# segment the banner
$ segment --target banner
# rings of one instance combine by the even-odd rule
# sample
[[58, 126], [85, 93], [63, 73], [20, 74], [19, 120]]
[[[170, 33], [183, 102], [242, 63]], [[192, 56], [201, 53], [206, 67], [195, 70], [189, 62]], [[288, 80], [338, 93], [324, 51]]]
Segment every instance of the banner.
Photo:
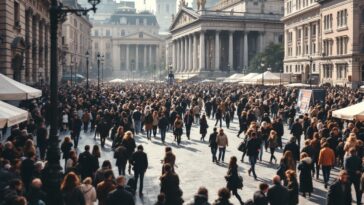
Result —
[[303, 114], [308, 112], [312, 95], [312, 90], [304, 89], [300, 89], [299, 95], [298, 96], [297, 105], [299, 109], [299, 113]]

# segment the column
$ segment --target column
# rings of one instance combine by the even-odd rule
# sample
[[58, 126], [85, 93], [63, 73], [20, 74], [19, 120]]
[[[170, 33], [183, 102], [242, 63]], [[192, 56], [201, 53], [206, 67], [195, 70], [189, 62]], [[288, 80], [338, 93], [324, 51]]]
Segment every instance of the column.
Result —
[[[27, 76], [26, 80], [29, 84], [29, 82], [33, 82], [31, 78], [32, 78], [31, 72], [32, 73], [32, 52], [33, 49], [30, 47], [26, 52], [27, 57], [26, 58], [26, 70]], [[32, 24], [33, 24], [32, 20], [33, 20], [32, 16], [32, 12], [31, 10], [27, 10], [27, 29], [26, 34], [27, 40], [26, 40], [29, 45], [33, 44], [32, 43], [32, 36], [33, 30], [32, 32], [33, 27]]]
[[307, 40], [308, 44], [308, 55], [311, 55], [312, 51], [311, 48], [312, 50], [311, 43], [312, 45], [311, 32], [311, 23], [309, 23], [308, 26], [308, 42]]
[[120, 58], [120, 49], [119, 45], [114, 43], [112, 50], [113, 54], [112, 56], [113, 60], [112, 66], [113, 64], [113, 70], [120, 70], [120, 63], [121, 65]]
[[321, 51], [320, 53], [321, 47], [321, 43], [319, 43], [319, 33], [320, 29], [319, 24], [320, 26], [320, 21], [317, 21], [316, 24], [316, 54], [319, 55], [320, 55]]
[[136, 46], [136, 50], [135, 61], [135, 68], [134, 69], [135, 71], [139, 69], [139, 47], [138, 49], [139, 45], [138, 44], [134, 45]]
[[185, 64], [184, 72], [188, 72], [189, 68], [189, 57], [188, 59], [189, 54], [188, 53], [189, 49], [188, 44], [189, 46], [188, 42], [189, 44], [188, 40], [189, 42], [189, 38], [187, 35], [185, 38], [185, 62], [184, 66]]
[[188, 66], [189, 64], [188, 72], [191, 72], [193, 69], [193, 59], [192, 61], [193, 55], [193, 45], [192, 47], [193, 43], [193, 38], [191, 37], [194, 37], [190, 35], [188, 36], [189, 40], [189, 52], [188, 50], [189, 56], [189, 61]]
[[33, 65], [32, 68], [32, 80], [34, 83], [38, 81], [37, 68], [38, 70], [39, 65], [38, 52], [39, 48], [38, 35], [38, 23], [39, 19], [38, 16], [33, 16], [32, 29], [32, 60]]
[[197, 70], [201, 71], [205, 69], [205, 31], [201, 31], [200, 34], [200, 54], [199, 58], [200, 60], [199, 69]]
[[176, 68], [176, 72], [179, 72], [180, 68], [180, 42], [178, 38], [176, 41], [176, 48], [177, 46], [176, 51], [176, 61], [177, 63]]
[[304, 56], [305, 45], [304, 40], [304, 27], [302, 27], [301, 32], [301, 56]]
[[220, 70], [220, 35], [219, 37], [220, 31], [216, 31], [215, 34], [215, 69], [216, 71]]
[[183, 72], [184, 72], [185, 68], [185, 42], [184, 38], [181, 38], [181, 64], [180, 68], [181, 66], [180, 71]]
[[126, 70], [129, 71], [129, 62], [130, 64], [129, 57], [129, 44], [127, 44], [126, 47]]
[[197, 58], [197, 45], [198, 47], [197, 40], [197, 35], [195, 34], [193, 34], [193, 64], [192, 69], [194, 73], [197, 70], [198, 66], [197, 61], [198, 63]]
[[233, 56], [234, 58], [233, 49], [233, 31], [229, 31], [229, 50], [228, 54], [229, 58], [228, 58], [229, 60], [230, 70], [233, 70], [234, 67], [233, 62]]
[[159, 45], [158, 44], [154, 46], [155, 48], [155, 55], [156, 53], [155, 60], [155, 66], [154, 64], [153, 67], [154, 69], [154, 65], [156, 68], [159, 67], [160, 63], [160, 54]]
[[[172, 64], [173, 68], [172, 68], [175, 72], [176, 68], [176, 41], [172, 41]], [[167, 63], [166, 65], [168, 66]]]
[[244, 67], [247, 68], [249, 64], [247, 63], [249, 63], [248, 60], [248, 36], [249, 32], [245, 32], [244, 35]]
[[147, 45], [145, 45], [143, 46], [144, 52], [143, 59], [144, 57], [143, 62], [143, 66], [146, 71], [147, 69]]
[[259, 38], [260, 36], [259, 44], [260, 42], [259, 48], [260, 52], [263, 52], [264, 50], [264, 38], [265, 32], [263, 31], [261, 32], [259, 32]]
[[152, 52], [152, 45], [149, 45], [149, 66], [153, 66]]

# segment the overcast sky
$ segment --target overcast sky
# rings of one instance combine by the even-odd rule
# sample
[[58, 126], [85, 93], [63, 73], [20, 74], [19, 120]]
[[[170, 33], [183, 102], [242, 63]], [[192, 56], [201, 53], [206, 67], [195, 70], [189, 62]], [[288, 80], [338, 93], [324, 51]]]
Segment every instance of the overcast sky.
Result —
[[[139, 10], [149, 10], [154, 12], [156, 7], [155, 4], [155, 0], [131, 0], [136, 2], [136, 9]], [[192, 0], [187, 0], [188, 3], [191, 4]], [[177, 1], [177, 5], [180, 0], [175, 0]], [[122, 0], [116, 0], [119, 2]]]

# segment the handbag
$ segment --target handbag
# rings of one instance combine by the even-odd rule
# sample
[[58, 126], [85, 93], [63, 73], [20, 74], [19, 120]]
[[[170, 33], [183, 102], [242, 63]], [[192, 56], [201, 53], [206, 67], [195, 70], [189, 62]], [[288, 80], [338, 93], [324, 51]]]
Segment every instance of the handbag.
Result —
[[238, 149], [238, 151], [243, 152], [247, 151], [246, 150], [246, 143], [247, 142], [243, 141], [239, 144]]
[[238, 180], [237, 187], [238, 189], [242, 189], [243, 187], [243, 180], [242, 176], [238, 176]]

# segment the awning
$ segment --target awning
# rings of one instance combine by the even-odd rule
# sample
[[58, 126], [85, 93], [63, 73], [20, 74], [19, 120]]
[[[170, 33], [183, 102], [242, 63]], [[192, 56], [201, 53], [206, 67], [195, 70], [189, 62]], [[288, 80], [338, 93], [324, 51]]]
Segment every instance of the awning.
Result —
[[346, 120], [356, 120], [363, 121], [364, 119], [364, 102], [362, 102], [351, 106], [337, 110], [333, 111], [332, 114], [333, 117]]
[[2, 74], [0, 74], [0, 100], [25, 100], [30, 99], [37, 98], [42, 96], [42, 91], [29, 86], [25, 85], [6, 76]]
[[5, 127], [6, 124], [9, 127], [18, 124], [27, 120], [28, 118], [28, 111], [21, 109], [6, 103], [2, 101], [0, 101], [0, 129]]

